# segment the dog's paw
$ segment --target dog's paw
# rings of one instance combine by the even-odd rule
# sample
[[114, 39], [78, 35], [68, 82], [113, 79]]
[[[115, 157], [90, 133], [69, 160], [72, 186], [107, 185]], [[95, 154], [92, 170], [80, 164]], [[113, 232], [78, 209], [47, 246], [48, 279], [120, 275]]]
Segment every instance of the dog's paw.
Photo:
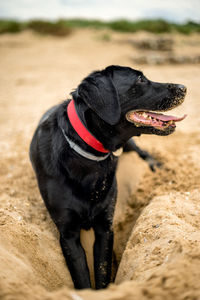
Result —
[[157, 167], [158, 168], [161, 168], [162, 167], [162, 163], [158, 161], [150, 155], [147, 155], [149, 156], [145, 158], [147, 159], [145, 159], [148, 164], [150, 169], [151, 169], [152, 172], [156, 172]]

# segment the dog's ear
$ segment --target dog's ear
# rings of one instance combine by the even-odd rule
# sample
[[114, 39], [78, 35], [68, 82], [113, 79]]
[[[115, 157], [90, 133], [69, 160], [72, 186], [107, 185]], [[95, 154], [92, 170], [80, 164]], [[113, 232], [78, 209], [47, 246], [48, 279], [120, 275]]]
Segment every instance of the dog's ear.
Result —
[[78, 88], [78, 94], [93, 111], [102, 119], [110, 125], [114, 125], [118, 123], [120, 119], [121, 111], [118, 94], [116, 89], [110, 77], [100, 73], [95, 76], [91, 75], [82, 81]]

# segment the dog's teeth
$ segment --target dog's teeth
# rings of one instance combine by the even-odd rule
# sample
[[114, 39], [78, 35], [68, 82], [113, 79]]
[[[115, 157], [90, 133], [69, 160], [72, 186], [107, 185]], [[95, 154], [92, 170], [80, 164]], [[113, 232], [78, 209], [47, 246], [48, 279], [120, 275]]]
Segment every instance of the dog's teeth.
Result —
[[143, 111], [142, 115], [145, 119], [146, 118], [149, 116], [144, 112]]

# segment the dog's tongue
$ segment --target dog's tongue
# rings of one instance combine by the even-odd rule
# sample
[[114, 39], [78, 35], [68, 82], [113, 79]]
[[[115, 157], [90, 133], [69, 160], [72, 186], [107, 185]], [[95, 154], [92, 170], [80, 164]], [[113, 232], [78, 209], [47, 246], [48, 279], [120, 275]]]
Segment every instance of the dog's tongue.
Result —
[[172, 121], [176, 122], [181, 121], [186, 118], [187, 115], [186, 114], [182, 117], [169, 116], [169, 115], [160, 114], [149, 112], [148, 111], [148, 115], [151, 117], [158, 119], [162, 121]]

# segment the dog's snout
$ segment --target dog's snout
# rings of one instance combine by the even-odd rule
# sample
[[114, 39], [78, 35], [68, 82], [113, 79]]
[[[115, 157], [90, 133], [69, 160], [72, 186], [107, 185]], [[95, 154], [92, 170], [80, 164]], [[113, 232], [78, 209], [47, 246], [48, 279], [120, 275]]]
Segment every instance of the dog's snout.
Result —
[[174, 88], [174, 85], [173, 84], [169, 84], [168, 83], [167, 88], [170, 89]]
[[170, 90], [177, 89], [184, 93], [186, 93], [187, 89], [186, 86], [185, 86], [181, 84], [173, 84], [171, 83], [167, 85], [167, 88]]
[[178, 84], [178, 88], [183, 92], [185, 93], [187, 90], [186, 86], [182, 85], [183, 84]]

